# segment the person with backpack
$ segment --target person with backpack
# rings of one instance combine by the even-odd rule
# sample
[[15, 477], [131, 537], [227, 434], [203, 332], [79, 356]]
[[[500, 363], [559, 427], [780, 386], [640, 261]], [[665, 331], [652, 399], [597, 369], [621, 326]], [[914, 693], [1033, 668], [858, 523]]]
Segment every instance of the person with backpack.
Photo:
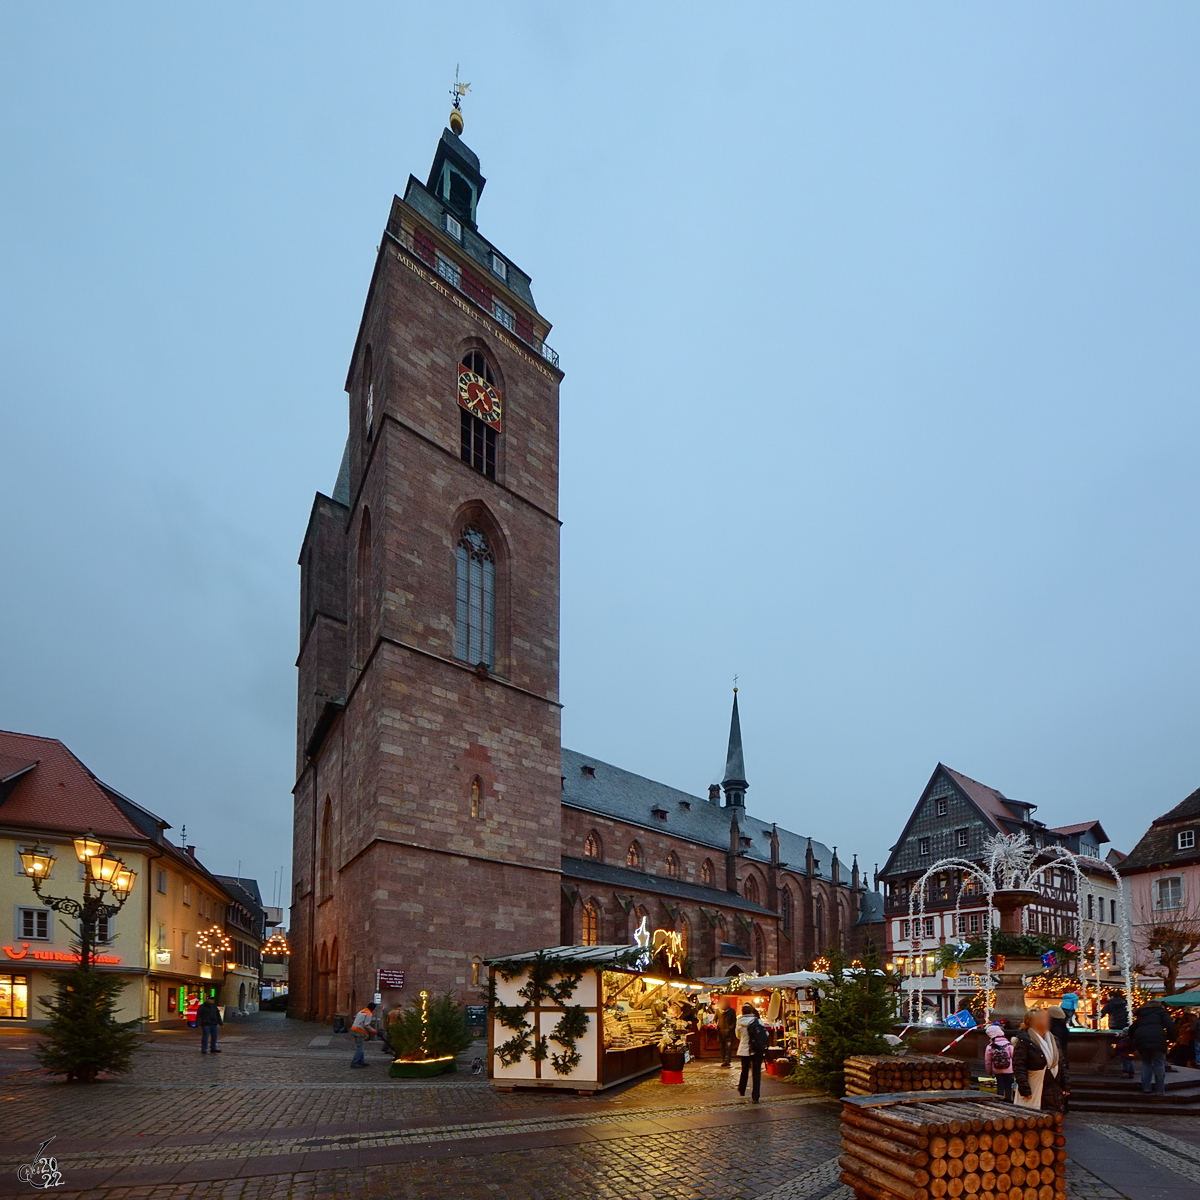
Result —
[[1012, 1103], [1014, 1086], [1013, 1051], [1012, 1043], [1005, 1035], [1002, 1027], [997, 1024], [990, 1024], [984, 1029], [989, 1041], [984, 1053], [984, 1072], [995, 1077], [997, 1084], [997, 1095], [999, 1099]]
[[742, 1015], [736, 1023], [739, 1036], [738, 1055], [741, 1065], [741, 1073], [738, 1088], [739, 1095], [745, 1096], [748, 1079], [752, 1074], [752, 1101], [758, 1104], [760, 1097], [762, 1061], [770, 1042], [770, 1034], [753, 1005], [747, 1003], [742, 1006]]

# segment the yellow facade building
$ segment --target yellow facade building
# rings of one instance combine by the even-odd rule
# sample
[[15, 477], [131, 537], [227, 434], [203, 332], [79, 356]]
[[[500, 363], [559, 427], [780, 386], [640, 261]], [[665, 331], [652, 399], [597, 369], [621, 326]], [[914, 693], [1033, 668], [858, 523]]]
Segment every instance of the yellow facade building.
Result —
[[[52, 994], [54, 975], [79, 963], [79, 921], [49, 907], [48, 897], [83, 900], [86, 874], [73, 840], [88, 833], [134, 873], [133, 886], [120, 910], [98, 922], [94, 961], [97, 968], [126, 978], [119, 1018], [183, 1025], [189, 1004], [211, 996], [228, 1008], [257, 1008], [257, 954], [261, 946], [262, 914], [248, 905], [244, 879], [236, 894], [196, 860], [192, 849], [175, 846], [165, 837], [169, 824], [101, 782], [58, 740], [0, 731], [0, 863], [11, 864], [0, 872], [0, 914], [10, 915], [11, 926], [0, 929], [0, 1024], [38, 1024], [46, 1018], [36, 999]], [[21, 857], [35, 851], [55, 858], [47, 877], [39, 880], [40, 896]]]

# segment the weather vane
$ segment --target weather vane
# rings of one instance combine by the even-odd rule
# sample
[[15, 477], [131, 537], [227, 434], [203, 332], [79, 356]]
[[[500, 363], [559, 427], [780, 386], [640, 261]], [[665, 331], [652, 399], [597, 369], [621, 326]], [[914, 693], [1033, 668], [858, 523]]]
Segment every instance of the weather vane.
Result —
[[450, 116], [450, 127], [457, 136], [462, 133], [464, 125], [461, 109], [461, 101], [470, 89], [471, 84], [460, 82], [458, 65], [456, 63], [456, 71], [455, 82], [450, 93], [453, 98], [453, 105]]
[[736, 673], [733, 677], [733, 689], [735, 693], [738, 691], [738, 681], [739, 677]]

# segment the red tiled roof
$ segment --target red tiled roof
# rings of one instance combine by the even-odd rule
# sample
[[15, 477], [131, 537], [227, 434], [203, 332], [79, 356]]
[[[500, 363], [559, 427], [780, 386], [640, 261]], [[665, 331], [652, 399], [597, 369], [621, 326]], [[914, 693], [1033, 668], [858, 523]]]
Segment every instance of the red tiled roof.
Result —
[[942, 764], [945, 771], [996, 827], [999, 832], [1009, 832], [1001, 822], [1020, 821], [1020, 816], [1006, 805], [1005, 798], [1001, 792], [966, 776]]
[[0, 731], [0, 764], [8, 760], [38, 764], [17, 781], [12, 791], [0, 806], [0, 824], [75, 834], [91, 830], [100, 835], [146, 841], [145, 835], [128, 820], [86, 767], [57, 739]]
[[1069, 836], [1087, 831], [1100, 824], [1099, 820], [1094, 820], [1061, 827], [1052, 828], [1050, 832], [1066, 836]]
[[27, 755], [16, 755], [0, 753], [0, 783], [20, 774], [24, 771], [36, 765], [38, 760]]

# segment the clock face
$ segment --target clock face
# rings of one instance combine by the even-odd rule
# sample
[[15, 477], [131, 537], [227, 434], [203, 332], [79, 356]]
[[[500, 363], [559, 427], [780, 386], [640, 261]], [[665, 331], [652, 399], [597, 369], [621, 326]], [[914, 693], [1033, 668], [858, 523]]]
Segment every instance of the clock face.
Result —
[[500, 430], [502, 421], [502, 402], [497, 390], [481, 376], [464, 368], [460, 370], [458, 398], [460, 406], [473, 414], [496, 430]]

